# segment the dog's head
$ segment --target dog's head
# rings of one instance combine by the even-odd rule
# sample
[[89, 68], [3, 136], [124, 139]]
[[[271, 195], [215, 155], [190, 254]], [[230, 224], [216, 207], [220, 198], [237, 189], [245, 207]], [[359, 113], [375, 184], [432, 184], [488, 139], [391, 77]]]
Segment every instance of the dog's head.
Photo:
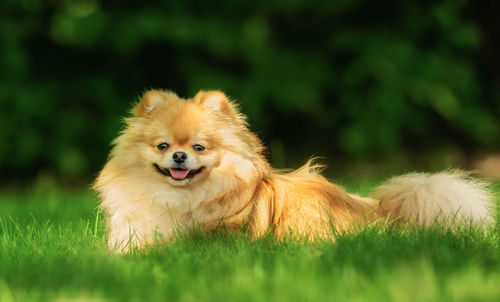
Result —
[[[253, 157], [263, 151], [259, 139], [247, 129], [245, 120], [236, 107], [222, 92], [216, 91], [200, 92], [192, 99], [182, 99], [172, 92], [153, 90], [145, 93], [138, 104], [133, 108], [133, 116], [127, 120], [127, 128], [118, 140], [114, 155], [123, 158], [128, 164], [139, 168], [154, 177], [160, 178], [173, 186], [185, 186], [201, 182], [207, 179], [213, 170], [225, 163], [237, 170], [238, 161], [243, 164], [242, 169], [249, 169], [244, 162], [251, 162]], [[232, 173], [226, 169], [223, 173]]]

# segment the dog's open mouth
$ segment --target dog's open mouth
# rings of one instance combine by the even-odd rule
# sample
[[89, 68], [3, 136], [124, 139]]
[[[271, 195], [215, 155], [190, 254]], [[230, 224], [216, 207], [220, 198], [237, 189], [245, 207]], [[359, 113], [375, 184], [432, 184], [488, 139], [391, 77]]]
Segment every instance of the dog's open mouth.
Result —
[[170, 168], [163, 168], [156, 164], [154, 164], [154, 166], [158, 172], [175, 180], [181, 181], [182, 180], [189, 179], [200, 173], [203, 169], [204, 168], [203, 166], [197, 169], [192, 169]]

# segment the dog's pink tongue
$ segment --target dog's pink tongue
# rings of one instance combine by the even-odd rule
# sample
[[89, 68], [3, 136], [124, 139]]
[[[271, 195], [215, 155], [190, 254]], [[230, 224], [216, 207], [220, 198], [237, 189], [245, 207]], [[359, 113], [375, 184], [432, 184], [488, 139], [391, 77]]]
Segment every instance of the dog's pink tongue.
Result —
[[182, 180], [186, 178], [186, 177], [190, 171], [189, 169], [182, 170], [176, 169], [174, 169], [170, 168], [170, 173], [173, 178], [176, 179]]

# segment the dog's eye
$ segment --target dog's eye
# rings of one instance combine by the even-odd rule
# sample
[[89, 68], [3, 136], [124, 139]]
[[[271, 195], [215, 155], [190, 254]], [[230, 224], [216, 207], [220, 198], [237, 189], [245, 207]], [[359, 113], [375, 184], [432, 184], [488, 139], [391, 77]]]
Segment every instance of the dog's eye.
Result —
[[169, 147], [168, 143], [162, 143], [157, 146], [157, 147], [160, 151], [164, 151]]
[[201, 145], [197, 144], [195, 144], [194, 146], [193, 144], [193, 149], [196, 151], [200, 152], [206, 149], [205, 148], [205, 147]]

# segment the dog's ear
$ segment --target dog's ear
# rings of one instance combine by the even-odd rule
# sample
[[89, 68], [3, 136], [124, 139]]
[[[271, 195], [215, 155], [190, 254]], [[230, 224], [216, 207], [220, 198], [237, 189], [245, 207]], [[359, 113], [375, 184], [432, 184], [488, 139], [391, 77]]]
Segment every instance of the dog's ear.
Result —
[[168, 99], [174, 96], [176, 97], [175, 93], [167, 91], [157, 90], [150, 90], [145, 92], [141, 98], [140, 102], [135, 106], [132, 113], [136, 116], [142, 117], [146, 116], [154, 110], [159, 107], [163, 105], [168, 101]]
[[195, 103], [199, 104], [210, 110], [221, 113], [230, 117], [234, 119], [238, 119], [240, 115], [236, 107], [228, 98], [223, 92], [219, 91], [199, 91], [193, 99]]

